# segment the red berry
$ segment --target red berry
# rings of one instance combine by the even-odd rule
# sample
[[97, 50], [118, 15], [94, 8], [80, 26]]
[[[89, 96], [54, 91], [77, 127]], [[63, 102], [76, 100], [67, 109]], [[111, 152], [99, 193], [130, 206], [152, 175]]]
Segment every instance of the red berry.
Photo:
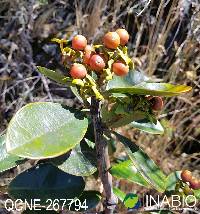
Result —
[[129, 71], [129, 67], [127, 65], [120, 61], [118, 61], [112, 64], [112, 71], [118, 76], [123, 76], [127, 75]]
[[192, 178], [190, 181], [190, 188], [191, 188], [195, 190], [196, 190], [200, 189], [200, 180], [197, 179], [193, 177]]
[[91, 58], [93, 49], [91, 45], [87, 45], [84, 50], [83, 61], [83, 63], [87, 64], [88, 65], [89, 65], [90, 59]]
[[129, 33], [124, 29], [117, 29], [116, 32], [119, 36], [120, 38], [120, 44], [124, 46], [125, 45], [128, 43], [129, 37]]
[[74, 63], [71, 68], [70, 71], [70, 76], [71, 74], [72, 78], [77, 79], [82, 79], [86, 76], [87, 72], [87, 71], [84, 65], [76, 63]]
[[109, 32], [105, 34], [103, 38], [103, 42], [105, 46], [106, 47], [111, 49], [115, 49], [119, 46], [120, 42], [120, 38], [118, 34], [115, 32]]
[[84, 36], [80, 35], [75, 35], [77, 36], [73, 37], [72, 42], [72, 48], [75, 50], [84, 50], [84, 48], [85, 48], [87, 44], [87, 40]]
[[190, 182], [190, 181], [192, 178], [192, 173], [188, 170], [183, 170], [181, 173], [181, 178], [183, 181], [184, 182]]
[[161, 97], [157, 96], [149, 96], [146, 98], [150, 101], [152, 110], [154, 111], [158, 111], [162, 110], [163, 106], [164, 106], [163, 99]]
[[97, 71], [101, 71], [105, 68], [105, 64], [104, 60], [100, 55], [94, 54], [90, 59], [90, 66], [92, 70]]

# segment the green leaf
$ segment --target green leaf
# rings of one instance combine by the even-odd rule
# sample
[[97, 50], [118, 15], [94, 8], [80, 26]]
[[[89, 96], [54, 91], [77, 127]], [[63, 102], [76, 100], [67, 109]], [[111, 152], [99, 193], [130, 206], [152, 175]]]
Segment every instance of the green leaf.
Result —
[[184, 93], [190, 91], [192, 88], [190, 86], [180, 85], [174, 85], [166, 83], [148, 83], [144, 82], [134, 86], [125, 86], [123, 85], [119, 87], [114, 87], [109, 89], [108, 92], [113, 93], [124, 93], [141, 95], [145, 95], [162, 96], [176, 96], [182, 93]]
[[50, 161], [63, 171], [73, 175], [80, 176], [88, 176], [92, 174], [97, 170], [96, 165], [95, 154], [95, 150], [94, 150], [90, 148], [89, 147], [85, 141], [82, 141], [81, 144], [79, 144], [71, 151], [69, 155], [67, 154], [64, 155], [60, 157], [55, 158], [51, 160]]
[[3, 172], [17, 166], [18, 165], [24, 162], [24, 159], [21, 158], [17, 156], [13, 155], [7, 153], [6, 149], [5, 140], [5, 136], [0, 136], [0, 172]]
[[48, 204], [47, 199], [73, 199], [80, 196], [83, 191], [85, 187], [85, 183], [82, 177], [70, 175], [60, 170], [56, 167], [50, 164], [41, 164], [36, 166], [35, 166], [20, 174], [12, 180], [8, 187], [8, 192], [11, 197], [15, 199], [20, 199], [24, 201], [25, 199], [30, 202], [32, 198], [33, 199], [40, 199], [41, 204]]
[[123, 202], [126, 196], [127, 195], [118, 188], [114, 187], [113, 190], [114, 194], [118, 197], [121, 202]]
[[157, 123], [158, 124], [155, 124], [151, 122], [147, 119], [145, 117], [145, 119], [134, 121], [129, 124], [130, 126], [138, 129], [145, 132], [153, 134], [163, 134], [164, 132], [164, 130], [162, 126], [158, 120]]
[[8, 152], [16, 155], [21, 157], [25, 157], [31, 159], [40, 159], [56, 157], [66, 153], [77, 145], [81, 141], [84, 136], [87, 129], [88, 124], [88, 120], [79, 112], [71, 109], [65, 109], [59, 104], [47, 102], [42, 103], [32, 103], [25, 106], [16, 113], [9, 124], [6, 136], [6, 147]]
[[71, 85], [71, 83], [72, 79], [61, 74], [53, 70], [51, 70], [47, 68], [39, 66], [37, 66], [39, 72], [46, 76], [52, 80], [53, 80], [61, 84], [67, 85]]
[[149, 184], [150, 186], [154, 187], [157, 191], [162, 192], [164, 192], [166, 187], [166, 179], [167, 179], [165, 175], [154, 162], [153, 160], [148, 157], [146, 153], [144, 153], [142, 149], [132, 142], [127, 138], [115, 132], [114, 133], [117, 138], [125, 147], [125, 149], [129, 157], [132, 161], [134, 165], [137, 169], [138, 171]]
[[[101, 196], [100, 192], [96, 191], [88, 190], [90, 191], [83, 191], [83, 192], [79, 198], [78, 197], [79, 201], [76, 202], [78, 206], [80, 204], [84, 206], [86, 205], [89, 208], [83, 208], [83, 207], [79, 209], [79, 207], [80, 206], [75, 207], [75, 203], [73, 203], [70, 209], [70, 211], [77, 211], [81, 212], [79, 211], [85, 212], [83, 211], [89, 210], [96, 207], [100, 201], [101, 200]], [[85, 200], [85, 205], [84, 203]], [[77, 209], [78, 207], [78, 210], [75, 209]]]
[[149, 184], [147, 182], [138, 171], [136, 167], [133, 164], [131, 160], [126, 160], [128, 161], [124, 161], [118, 164], [116, 164], [110, 169], [110, 173], [115, 177], [121, 179], [125, 179], [134, 183], [136, 183], [143, 186], [148, 187], [149, 187]]

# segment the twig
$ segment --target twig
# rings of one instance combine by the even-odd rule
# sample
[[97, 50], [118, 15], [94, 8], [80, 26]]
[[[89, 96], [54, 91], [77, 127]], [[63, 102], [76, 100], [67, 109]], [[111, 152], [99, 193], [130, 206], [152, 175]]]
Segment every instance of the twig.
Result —
[[100, 113], [100, 101], [96, 100], [96, 98], [92, 97], [91, 104], [91, 115], [93, 123], [94, 129], [95, 139], [97, 158], [97, 162], [99, 174], [101, 181], [103, 185], [106, 197], [106, 200], [104, 204], [105, 210], [105, 214], [111, 214], [114, 212], [117, 202], [116, 196], [114, 194], [112, 188], [112, 175], [106, 170], [110, 168], [110, 162], [109, 158], [107, 145], [106, 141], [103, 137], [103, 130]]

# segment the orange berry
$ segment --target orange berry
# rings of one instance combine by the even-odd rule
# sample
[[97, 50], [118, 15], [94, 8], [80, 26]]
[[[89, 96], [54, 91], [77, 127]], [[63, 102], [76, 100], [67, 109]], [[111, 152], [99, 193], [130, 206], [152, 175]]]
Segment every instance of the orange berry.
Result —
[[181, 178], [183, 182], [190, 182], [190, 181], [192, 178], [192, 173], [188, 170], [183, 170], [181, 173]]
[[90, 66], [92, 70], [96, 71], [100, 71], [104, 69], [105, 68], [105, 64], [104, 60], [100, 55], [94, 54], [90, 59]]
[[86, 48], [87, 43], [87, 39], [82, 35], [77, 35], [73, 37], [72, 42], [72, 48], [75, 50], [84, 50], [85, 46]]
[[152, 110], [154, 111], [158, 111], [162, 110], [163, 106], [164, 106], [163, 99], [161, 97], [157, 96], [148, 96], [147, 99], [148, 100], [150, 101]]
[[199, 180], [196, 178], [192, 177], [192, 179], [190, 181], [190, 188], [195, 189], [193, 190], [197, 190], [200, 189], [200, 180]]
[[120, 42], [120, 38], [118, 34], [115, 32], [109, 32], [105, 34], [103, 38], [103, 42], [105, 46], [106, 47], [111, 49], [115, 49], [119, 46]]
[[116, 61], [118, 62], [114, 62], [112, 65], [112, 71], [118, 76], [123, 76], [127, 75], [129, 71], [129, 67], [127, 65], [120, 61]]
[[83, 61], [83, 63], [87, 64], [88, 65], [89, 65], [90, 59], [92, 55], [93, 47], [91, 45], [87, 45], [84, 50]]
[[87, 72], [87, 71], [84, 65], [76, 63], [74, 63], [71, 68], [70, 71], [70, 76], [71, 74], [72, 78], [77, 79], [82, 79], [86, 76]]
[[129, 33], [124, 29], [117, 29], [116, 32], [119, 36], [120, 38], [120, 44], [124, 46], [125, 45], [128, 43], [129, 37]]

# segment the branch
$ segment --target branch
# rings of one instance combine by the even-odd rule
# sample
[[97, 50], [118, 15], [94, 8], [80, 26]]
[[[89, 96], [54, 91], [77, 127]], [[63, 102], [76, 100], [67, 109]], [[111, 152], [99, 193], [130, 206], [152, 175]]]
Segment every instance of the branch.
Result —
[[112, 214], [115, 209], [117, 203], [117, 199], [113, 192], [112, 187], [112, 175], [106, 170], [110, 168], [110, 162], [108, 152], [107, 143], [105, 139], [103, 137], [103, 131], [100, 113], [100, 108], [101, 106], [100, 101], [96, 100], [96, 98], [92, 97], [91, 104], [91, 115], [93, 123], [94, 129], [95, 140], [97, 157], [97, 165], [99, 173], [100, 178], [103, 185], [106, 197], [106, 200], [104, 204], [105, 208], [105, 214]]

